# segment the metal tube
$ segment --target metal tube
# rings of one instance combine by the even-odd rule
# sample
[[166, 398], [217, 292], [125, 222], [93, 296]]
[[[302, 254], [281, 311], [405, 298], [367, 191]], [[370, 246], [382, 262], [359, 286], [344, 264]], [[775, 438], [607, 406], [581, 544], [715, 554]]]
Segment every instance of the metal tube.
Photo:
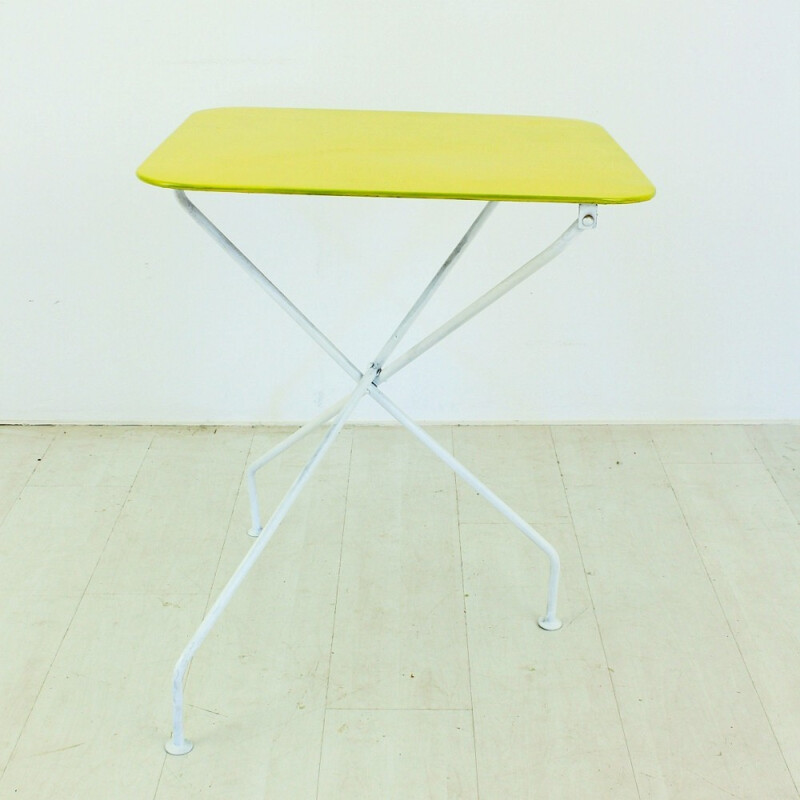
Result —
[[348, 398], [347, 402], [311, 458], [304, 467], [278, 506], [261, 534], [255, 541], [213, 604], [180, 656], [174, 668], [172, 683], [173, 711], [173, 734], [164, 747], [168, 753], [175, 755], [188, 753], [192, 748], [192, 743], [185, 739], [183, 727], [183, 680], [187, 669], [196, 651], [205, 639], [286, 515], [318, 464], [329, 448], [359, 401], [363, 397], [375, 376], [377, 369], [369, 368]]
[[446, 464], [469, 485], [481, 495], [544, 552], [549, 559], [550, 567], [546, 614], [537, 621], [544, 630], [557, 630], [562, 626], [556, 615], [556, 608], [560, 567], [560, 559], [554, 547], [528, 524], [519, 514], [512, 509], [402, 411], [377, 387], [370, 385], [367, 390], [371, 397]]
[[486, 204], [422, 293], [382, 348], [374, 362], [378, 367], [382, 366], [423, 309], [435, 291], [449, 273], [464, 250], [480, 229], [490, 214], [498, 204], [495, 200]]
[[576, 220], [553, 243], [467, 307], [388, 365], [383, 368], [377, 379], [378, 384], [382, 383], [483, 310], [559, 255], [582, 229]]
[[247, 478], [251, 518], [251, 528], [249, 532], [250, 536], [257, 536], [261, 531], [260, 512], [255, 481], [255, 473], [293, 445], [306, 437], [339, 413], [346, 403], [350, 395], [347, 395], [338, 402], [319, 414], [316, 418], [306, 423], [301, 427], [250, 465], [247, 471]]
[[357, 380], [361, 377], [361, 370], [342, 353], [277, 287], [188, 199], [183, 191], [177, 189], [175, 193], [179, 203], [189, 214], [259, 285], [328, 355], [352, 377]]

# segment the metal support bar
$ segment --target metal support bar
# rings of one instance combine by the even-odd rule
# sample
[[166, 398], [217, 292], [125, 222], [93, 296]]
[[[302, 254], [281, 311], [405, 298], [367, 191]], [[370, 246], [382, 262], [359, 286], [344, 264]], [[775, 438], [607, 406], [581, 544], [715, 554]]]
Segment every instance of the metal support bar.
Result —
[[188, 199], [183, 191], [177, 189], [175, 193], [180, 204], [189, 214], [258, 284], [341, 368], [357, 381], [362, 374], [358, 367], [345, 356], [253, 263]]
[[450, 254], [428, 285], [382, 348], [375, 360], [378, 367], [382, 367], [386, 360], [419, 315], [433, 294], [450, 272], [464, 250], [480, 229], [496, 206], [497, 202], [489, 202], [484, 207], [470, 227]]
[[347, 402], [349, 395], [347, 395], [339, 401], [305, 424], [296, 431], [251, 464], [247, 471], [247, 479], [251, 517], [251, 529], [247, 532], [252, 536], [257, 536], [261, 532], [260, 513], [255, 477], [256, 472], [287, 450], [293, 445], [306, 437], [339, 413]]
[[526, 263], [482, 296], [453, 317], [384, 368], [378, 377], [378, 383], [384, 382], [451, 333], [496, 301], [555, 258], [564, 250], [577, 234], [584, 230], [576, 220], [551, 245]]

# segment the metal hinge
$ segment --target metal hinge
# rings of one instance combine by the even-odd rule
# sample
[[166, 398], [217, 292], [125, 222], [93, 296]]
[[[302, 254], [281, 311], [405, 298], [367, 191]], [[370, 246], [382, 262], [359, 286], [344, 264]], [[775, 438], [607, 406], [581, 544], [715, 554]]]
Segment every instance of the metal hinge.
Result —
[[597, 225], [598, 205], [594, 204], [579, 204], [578, 223], [580, 229], [586, 229], [595, 228]]

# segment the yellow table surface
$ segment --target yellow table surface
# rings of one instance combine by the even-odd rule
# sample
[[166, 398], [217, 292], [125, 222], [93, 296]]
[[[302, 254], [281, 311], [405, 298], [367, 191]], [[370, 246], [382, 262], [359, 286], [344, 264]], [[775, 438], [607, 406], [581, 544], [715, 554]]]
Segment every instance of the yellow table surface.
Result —
[[274, 193], [594, 203], [602, 204], [639, 202], [650, 199], [656, 191], [645, 175], [601, 126], [586, 121], [541, 117], [415, 112], [387, 112], [311, 109], [223, 108], [200, 111], [190, 116], [136, 171], [144, 182], [174, 189]]

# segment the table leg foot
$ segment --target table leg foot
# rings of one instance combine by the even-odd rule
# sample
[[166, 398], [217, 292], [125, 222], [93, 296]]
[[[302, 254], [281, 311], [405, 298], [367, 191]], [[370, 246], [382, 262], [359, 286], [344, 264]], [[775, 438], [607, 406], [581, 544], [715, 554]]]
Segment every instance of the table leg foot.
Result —
[[256, 527], [251, 527], [248, 531], [248, 535], [255, 538], [259, 536], [262, 530], [262, 528], [261, 527], [255, 528]]
[[191, 741], [184, 739], [181, 744], [176, 744], [171, 737], [165, 744], [165, 751], [171, 755], [183, 755], [189, 753], [193, 748], [193, 744]]
[[554, 631], [559, 630], [562, 626], [562, 622], [557, 618], [548, 619], [547, 617], [540, 617], [538, 620], [538, 624], [540, 628], [549, 631]]

